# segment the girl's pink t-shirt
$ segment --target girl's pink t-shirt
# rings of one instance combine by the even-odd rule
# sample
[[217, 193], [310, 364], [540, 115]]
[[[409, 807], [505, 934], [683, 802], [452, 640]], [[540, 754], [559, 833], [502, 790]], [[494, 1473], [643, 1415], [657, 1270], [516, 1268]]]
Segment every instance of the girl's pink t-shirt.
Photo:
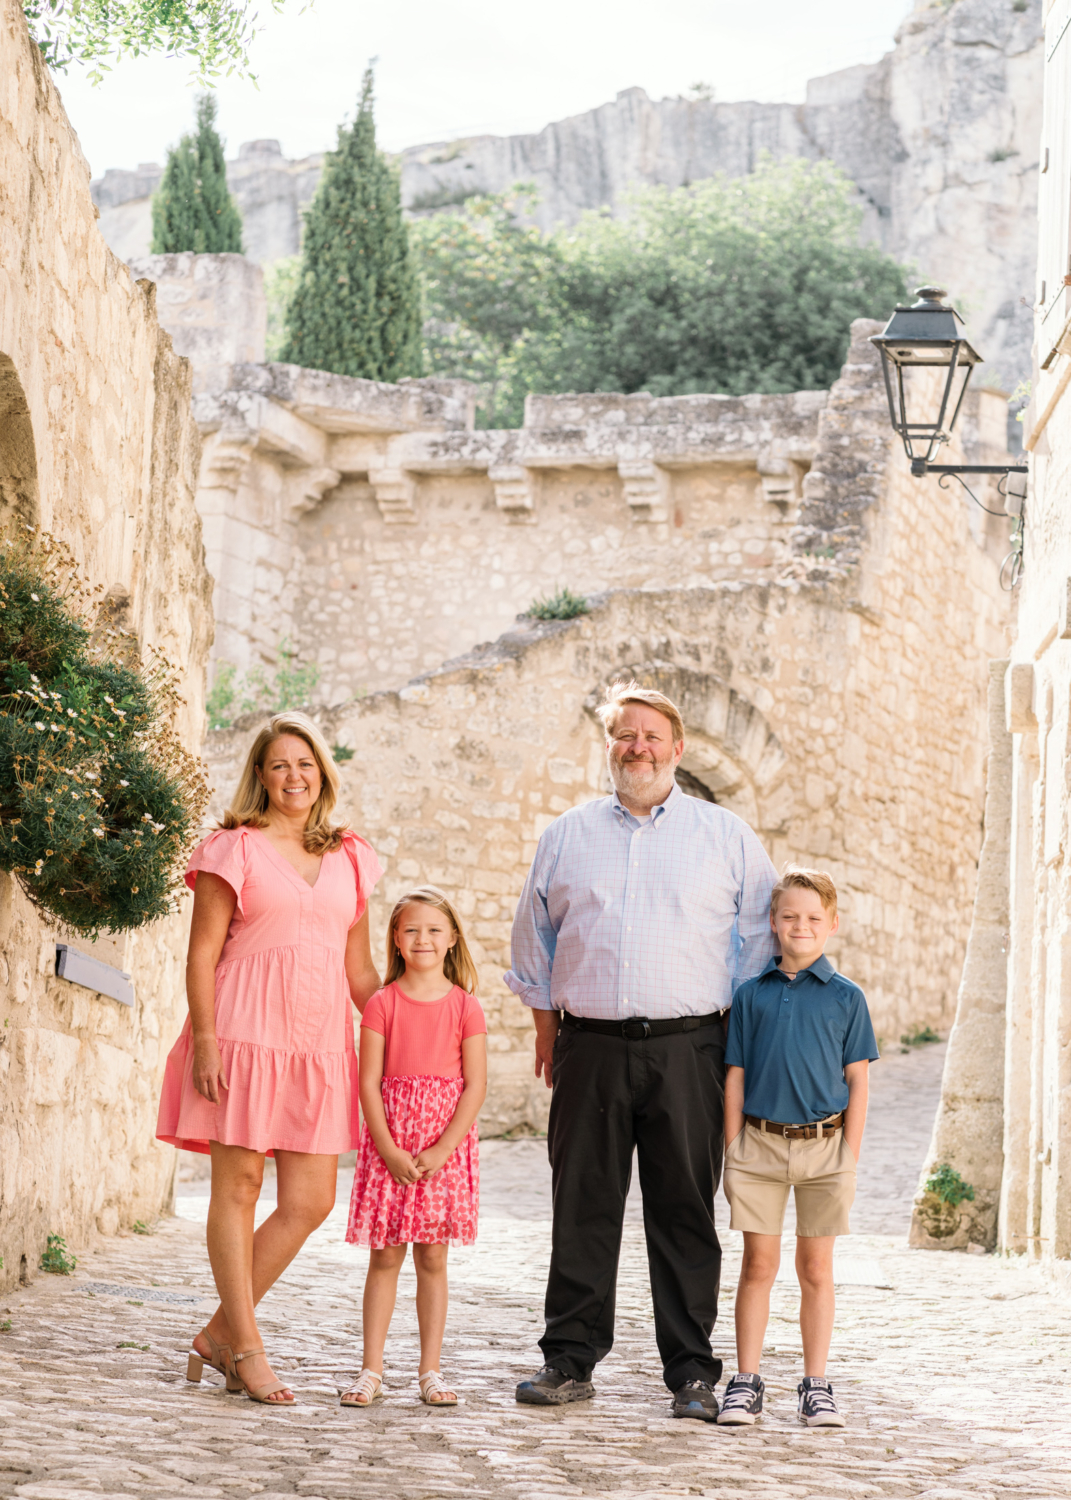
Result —
[[362, 1028], [377, 1032], [385, 1037], [384, 1076], [421, 1076], [462, 1077], [462, 1042], [466, 1037], [487, 1033], [486, 1021], [478, 1000], [455, 985], [447, 995], [434, 1002], [420, 1002], [408, 997], [395, 982], [372, 994], [362, 1015]]

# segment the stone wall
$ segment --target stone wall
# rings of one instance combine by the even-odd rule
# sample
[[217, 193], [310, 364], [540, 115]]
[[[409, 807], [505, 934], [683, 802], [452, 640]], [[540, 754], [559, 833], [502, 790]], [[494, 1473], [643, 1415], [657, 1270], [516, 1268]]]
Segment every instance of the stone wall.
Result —
[[[515, 548], [531, 579], [567, 538], [580, 540], [584, 569], [601, 568], [610, 587], [574, 622], [519, 621], [503, 636], [389, 691], [377, 691], [317, 712], [331, 742], [355, 751], [342, 765], [345, 810], [378, 850], [388, 871], [372, 907], [377, 952], [388, 905], [406, 884], [429, 878], [449, 889], [468, 923], [491, 1027], [492, 1088], [483, 1119], [488, 1132], [542, 1124], [546, 1099], [531, 1077], [528, 1013], [503, 987], [513, 909], [540, 831], [561, 811], [606, 789], [600, 734], [591, 711], [607, 681], [623, 670], [660, 685], [684, 705], [690, 790], [713, 797], [753, 823], [777, 863], [791, 857], [830, 868], [843, 894], [844, 926], [835, 946], [836, 961], [866, 989], [878, 1030], [888, 1042], [915, 1025], [951, 1023], [976, 877], [983, 784], [981, 744], [989, 658], [1003, 650], [1007, 605], [996, 580], [1007, 528], [930, 480], [914, 481], [892, 440], [869, 323], [856, 323], [845, 373], [830, 392], [798, 397], [671, 401], [610, 397], [532, 402], [522, 432], [469, 434], [462, 427], [397, 440], [410, 456], [466, 457], [454, 490], [448, 471], [412, 502], [417, 520], [393, 525], [398, 554], [361, 567], [354, 611], [321, 621], [322, 640], [356, 638], [365, 592], [385, 589], [395, 640], [425, 650], [424, 594], [435, 587], [434, 562], [460, 548], [450, 534], [473, 537], [471, 581], [460, 608], [481, 610], [491, 548]], [[549, 486], [529, 508], [517, 499], [524, 475], [482, 480], [484, 501], [464, 509], [478, 440], [491, 477], [502, 453], [557, 453]], [[208, 736], [217, 812], [223, 807], [259, 720]], [[1004, 402], [984, 392], [974, 399], [964, 431], [976, 462], [1002, 455]], [[630, 513], [622, 466], [641, 461], [615, 451], [607, 435], [648, 443], [643, 462], [669, 477], [646, 474], [645, 502]], [[505, 531], [495, 483], [511, 496], [523, 529]], [[612, 560], [630, 577], [646, 555], [650, 568], [638, 586], [621, 587]], [[336, 525], [329, 497], [300, 524]], [[708, 550], [733, 528], [740, 528], [733, 554]], [[616, 546], [593, 544], [616, 528]], [[331, 564], [346, 579], [342, 549]], [[678, 497], [688, 520], [674, 525]], [[453, 597], [436, 589], [436, 608]]]
[[[209, 590], [194, 496], [200, 441], [190, 413], [190, 370], [157, 324], [153, 283], [135, 282], [98, 233], [86, 162], [16, 0], [0, 0], [0, 438], [0, 498], [5, 514], [45, 527], [70, 546], [88, 583], [102, 585], [114, 616], [186, 669], [182, 737], [194, 748], [203, 724], [203, 669], [211, 636]], [[98, 956], [133, 974], [137, 1000], [131, 1009], [54, 976], [56, 932], [35, 913], [10, 876], [0, 878], [0, 1286], [34, 1274], [48, 1232], [62, 1233], [72, 1244], [158, 1214], [170, 1198], [175, 1153], [152, 1140], [163, 1060], [184, 1011], [182, 975], [185, 923], [181, 917], [97, 946]]]
[[[677, 187], [722, 171], [734, 177], [752, 172], [761, 154], [833, 160], [859, 185], [867, 236], [915, 267], [919, 276], [949, 287], [985, 349], [992, 383], [1010, 391], [1028, 373], [1036, 243], [1034, 229], [1042, 56], [1039, 0], [1027, 0], [1021, 9], [1006, 0], [919, 0], [898, 33], [896, 47], [877, 64], [855, 67], [809, 82], [804, 105], [666, 98], [655, 102], [640, 88], [624, 89], [614, 101], [526, 136], [486, 136], [410, 147], [400, 154], [403, 200], [412, 213], [442, 211], [475, 192], [502, 192], [518, 182], [535, 182], [542, 198], [535, 217], [543, 228], [574, 222], [583, 210], [616, 205], [638, 183]], [[323, 158], [287, 161], [276, 141], [247, 142], [228, 166], [228, 180], [243, 212], [246, 253], [261, 262], [296, 253], [300, 245], [301, 213], [315, 190]], [[149, 199], [162, 170], [151, 163], [134, 171], [110, 170], [93, 186], [105, 235], [123, 258], [146, 255], [151, 238]]]

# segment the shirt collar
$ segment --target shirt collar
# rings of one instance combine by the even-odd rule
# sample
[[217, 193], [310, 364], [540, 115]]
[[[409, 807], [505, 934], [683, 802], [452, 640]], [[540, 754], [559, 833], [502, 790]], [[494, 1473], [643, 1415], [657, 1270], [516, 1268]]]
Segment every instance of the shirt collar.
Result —
[[[685, 795], [674, 782], [669, 794], [664, 802], [653, 808], [649, 821], [653, 827], [671, 812], [677, 800]], [[628, 811], [621, 802], [616, 788], [612, 797], [612, 808], [614, 812], [630, 819], [638, 824], [640, 820]]]
[[[830, 959], [823, 953], [809, 968], [799, 971], [800, 975], [807, 974], [826, 984], [835, 974], [836, 970]], [[779, 973], [781, 961], [779, 955], [770, 959], [759, 977], [764, 977], [768, 974], [775, 972]]]

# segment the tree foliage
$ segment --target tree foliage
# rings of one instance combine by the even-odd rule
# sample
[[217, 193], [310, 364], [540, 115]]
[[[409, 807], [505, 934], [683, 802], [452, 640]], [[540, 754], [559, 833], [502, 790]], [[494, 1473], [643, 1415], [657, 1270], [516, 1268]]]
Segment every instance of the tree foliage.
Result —
[[174, 910], [188, 850], [195, 836], [208, 794], [200, 764], [181, 745], [172, 726], [179, 701], [170, 667], [158, 656], [142, 667], [132, 637], [115, 631], [93, 632], [85, 619], [90, 597], [79, 584], [72, 559], [54, 539], [20, 527], [0, 542], [0, 869], [14, 872], [33, 904], [53, 918], [86, 935], [137, 928]]
[[223, 143], [214, 125], [218, 105], [214, 95], [205, 93], [197, 98], [196, 133], [182, 136], [178, 146], [170, 150], [161, 183], [152, 200], [153, 233], [151, 254], [188, 252], [203, 253], [242, 252], [242, 217], [227, 185]]
[[[251, 0], [22, 0], [31, 35], [51, 68], [63, 72], [74, 62], [91, 65], [90, 80], [98, 84], [116, 61], [126, 57], [160, 52], [191, 59], [197, 80], [206, 86], [219, 77], [234, 74], [256, 80], [249, 68], [248, 50], [256, 31], [256, 12], [250, 13]], [[280, 12], [286, 0], [271, 0], [273, 9]]]
[[364, 75], [360, 104], [353, 127], [339, 127], [337, 149], [326, 156], [323, 174], [312, 204], [306, 212], [301, 270], [287, 313], [285, 342], [280, 356], [283, 361], [351, 376], [387, 381], [421, 374], [421, 302], [418, 278], [402, 213], [398, 177], [376, 148], [373, 108], [373, 75], [370, 67]]
[[424, 220], [415, 228], [429, 317], [426, 338], [428, 364], [434, 372], [476, 378], [484, 387], [483, 419], [513, 426], [522, 420], [524, 395], [530, 391], [648, 391], [653, 394], [777, 392], [826, 387], [839, 375], [854, 317], [883, 316], [906, 292], [903, 269], [876, 247], [858, 242], [862, 213], [852, 181], [830, 164], [764, 159], [754, 173], [740, 180], [719, 176], [679, 190], [652, 188], [631, 195], [620, 218], [601, 210], [546, 238], [516, 224], [516, 204], [506, 197], [470, 199], [460, 214]]

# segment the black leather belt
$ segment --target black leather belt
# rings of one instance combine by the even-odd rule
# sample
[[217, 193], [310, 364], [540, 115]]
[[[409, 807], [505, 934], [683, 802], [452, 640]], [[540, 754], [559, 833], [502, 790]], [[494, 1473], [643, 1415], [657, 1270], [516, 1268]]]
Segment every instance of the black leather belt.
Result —
[[700, 1016], [690, 1016], [659, 1020], [636, 1018], [623, 1021], [608, 1021], [580, 1018], [566, 1011], [562, 1013], [562, 1025], [596, 1034], [620, 1037], [630, 1040], [639, 1040], [695, 1030], [700, 1028], [724, 1024], [728, 1014], [728, 1010]]

